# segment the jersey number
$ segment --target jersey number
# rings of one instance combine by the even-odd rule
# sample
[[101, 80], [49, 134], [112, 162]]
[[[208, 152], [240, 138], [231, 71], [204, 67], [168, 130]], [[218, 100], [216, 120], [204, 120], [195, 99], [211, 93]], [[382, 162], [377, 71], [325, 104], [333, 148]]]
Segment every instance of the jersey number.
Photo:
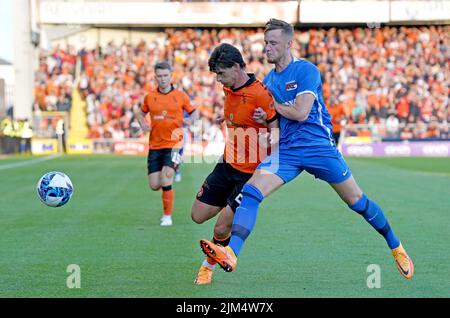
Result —
[[242, 198], [243, 196], [241, 192], [238, 196], [236, 196], [235, 200], [238, 204], [239, 203], [240, 206]]
[[178, 151], [174, 151], [172, 154], [172, 158], [171, 159], [174, 164], [179, 165], [181, 163], [182, 157]]

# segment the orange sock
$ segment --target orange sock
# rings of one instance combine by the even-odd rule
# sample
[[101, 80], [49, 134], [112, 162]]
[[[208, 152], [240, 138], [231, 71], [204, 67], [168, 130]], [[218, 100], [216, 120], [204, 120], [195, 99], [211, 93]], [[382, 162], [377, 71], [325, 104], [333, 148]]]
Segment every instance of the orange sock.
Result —
[[166, 216], [171, 216], [173, 211], [174, 193], [172, 186], [163, 186], [162, 189], [162, 198], [164, 214]]

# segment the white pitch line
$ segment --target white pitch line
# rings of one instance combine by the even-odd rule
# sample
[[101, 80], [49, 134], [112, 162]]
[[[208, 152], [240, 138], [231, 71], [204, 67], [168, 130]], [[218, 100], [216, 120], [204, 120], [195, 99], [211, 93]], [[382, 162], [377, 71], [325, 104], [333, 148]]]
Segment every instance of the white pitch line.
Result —
[[450, 176], [450, 173], [442, 172], [423, 171], [419, 171], [415, 170], [414, 172], [417, 174], [427, 175], [434, 176], [440, 176], [440, 177], [444, 176], [446, 177]]
[[24, 166], [26, 166], [54, 159], [61, 156], [61, 155], [57, 154], [59, 155], [53, 155], [40, 158], [37, 158], [29, 160], [19, 162], [15, 163], [6, 164], [4, 165], [0, 165], [0, 170], [6, 170]]

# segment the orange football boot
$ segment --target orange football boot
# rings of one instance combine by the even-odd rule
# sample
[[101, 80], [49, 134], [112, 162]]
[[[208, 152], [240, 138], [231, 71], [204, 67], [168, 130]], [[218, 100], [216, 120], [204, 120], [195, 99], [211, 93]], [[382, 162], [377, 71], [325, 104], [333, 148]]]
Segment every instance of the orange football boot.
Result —
[[217, 245], [207, 240], [203, 239], [200, 242], [200, 246], [203, 251], [206, 255], [214, 260], [227, 272], [231, 272], [236, 268], [237, 258], [232, 249], [228, 246], [224, 247], [220, 245]]
[[202, 265], [200, 268], [196, 278], [194, 281], [194, 284], [200, 285], [211, 284], [214, 272], [215, 271], [210, 268]]
[[397, 248], [391, 250], [398, 270], [403, 277], [407, 279], [411, 279], [413, 277], [414, 273], [414, 265], [411, 259], [407, 253], [406, 252], [401, 243], [400, 244]]

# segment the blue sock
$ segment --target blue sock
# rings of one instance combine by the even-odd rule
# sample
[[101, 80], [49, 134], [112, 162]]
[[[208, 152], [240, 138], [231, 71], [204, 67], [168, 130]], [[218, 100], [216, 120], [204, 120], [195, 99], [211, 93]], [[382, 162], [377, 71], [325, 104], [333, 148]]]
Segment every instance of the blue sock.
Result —
[[361, 198], [353, 205], [348, 206], [353, 210], [364, 217], [364, 219], [384, 237], [387, 242], [388, 246], [393, 249], [399, 246], [400, 242], [392, 230], [381, 208], [373, 201], [368, 198], [363, 194]]
[[244, 186], [241, 192], [243, 196], [240, 206], [236, 210], [231, 230], [231, 237], [229, 245], [234, 252], [237, 257], [246, 239], [250, 234], [255, 225], [259, 206], [264, 197], [257, 187], [247, 183]]

